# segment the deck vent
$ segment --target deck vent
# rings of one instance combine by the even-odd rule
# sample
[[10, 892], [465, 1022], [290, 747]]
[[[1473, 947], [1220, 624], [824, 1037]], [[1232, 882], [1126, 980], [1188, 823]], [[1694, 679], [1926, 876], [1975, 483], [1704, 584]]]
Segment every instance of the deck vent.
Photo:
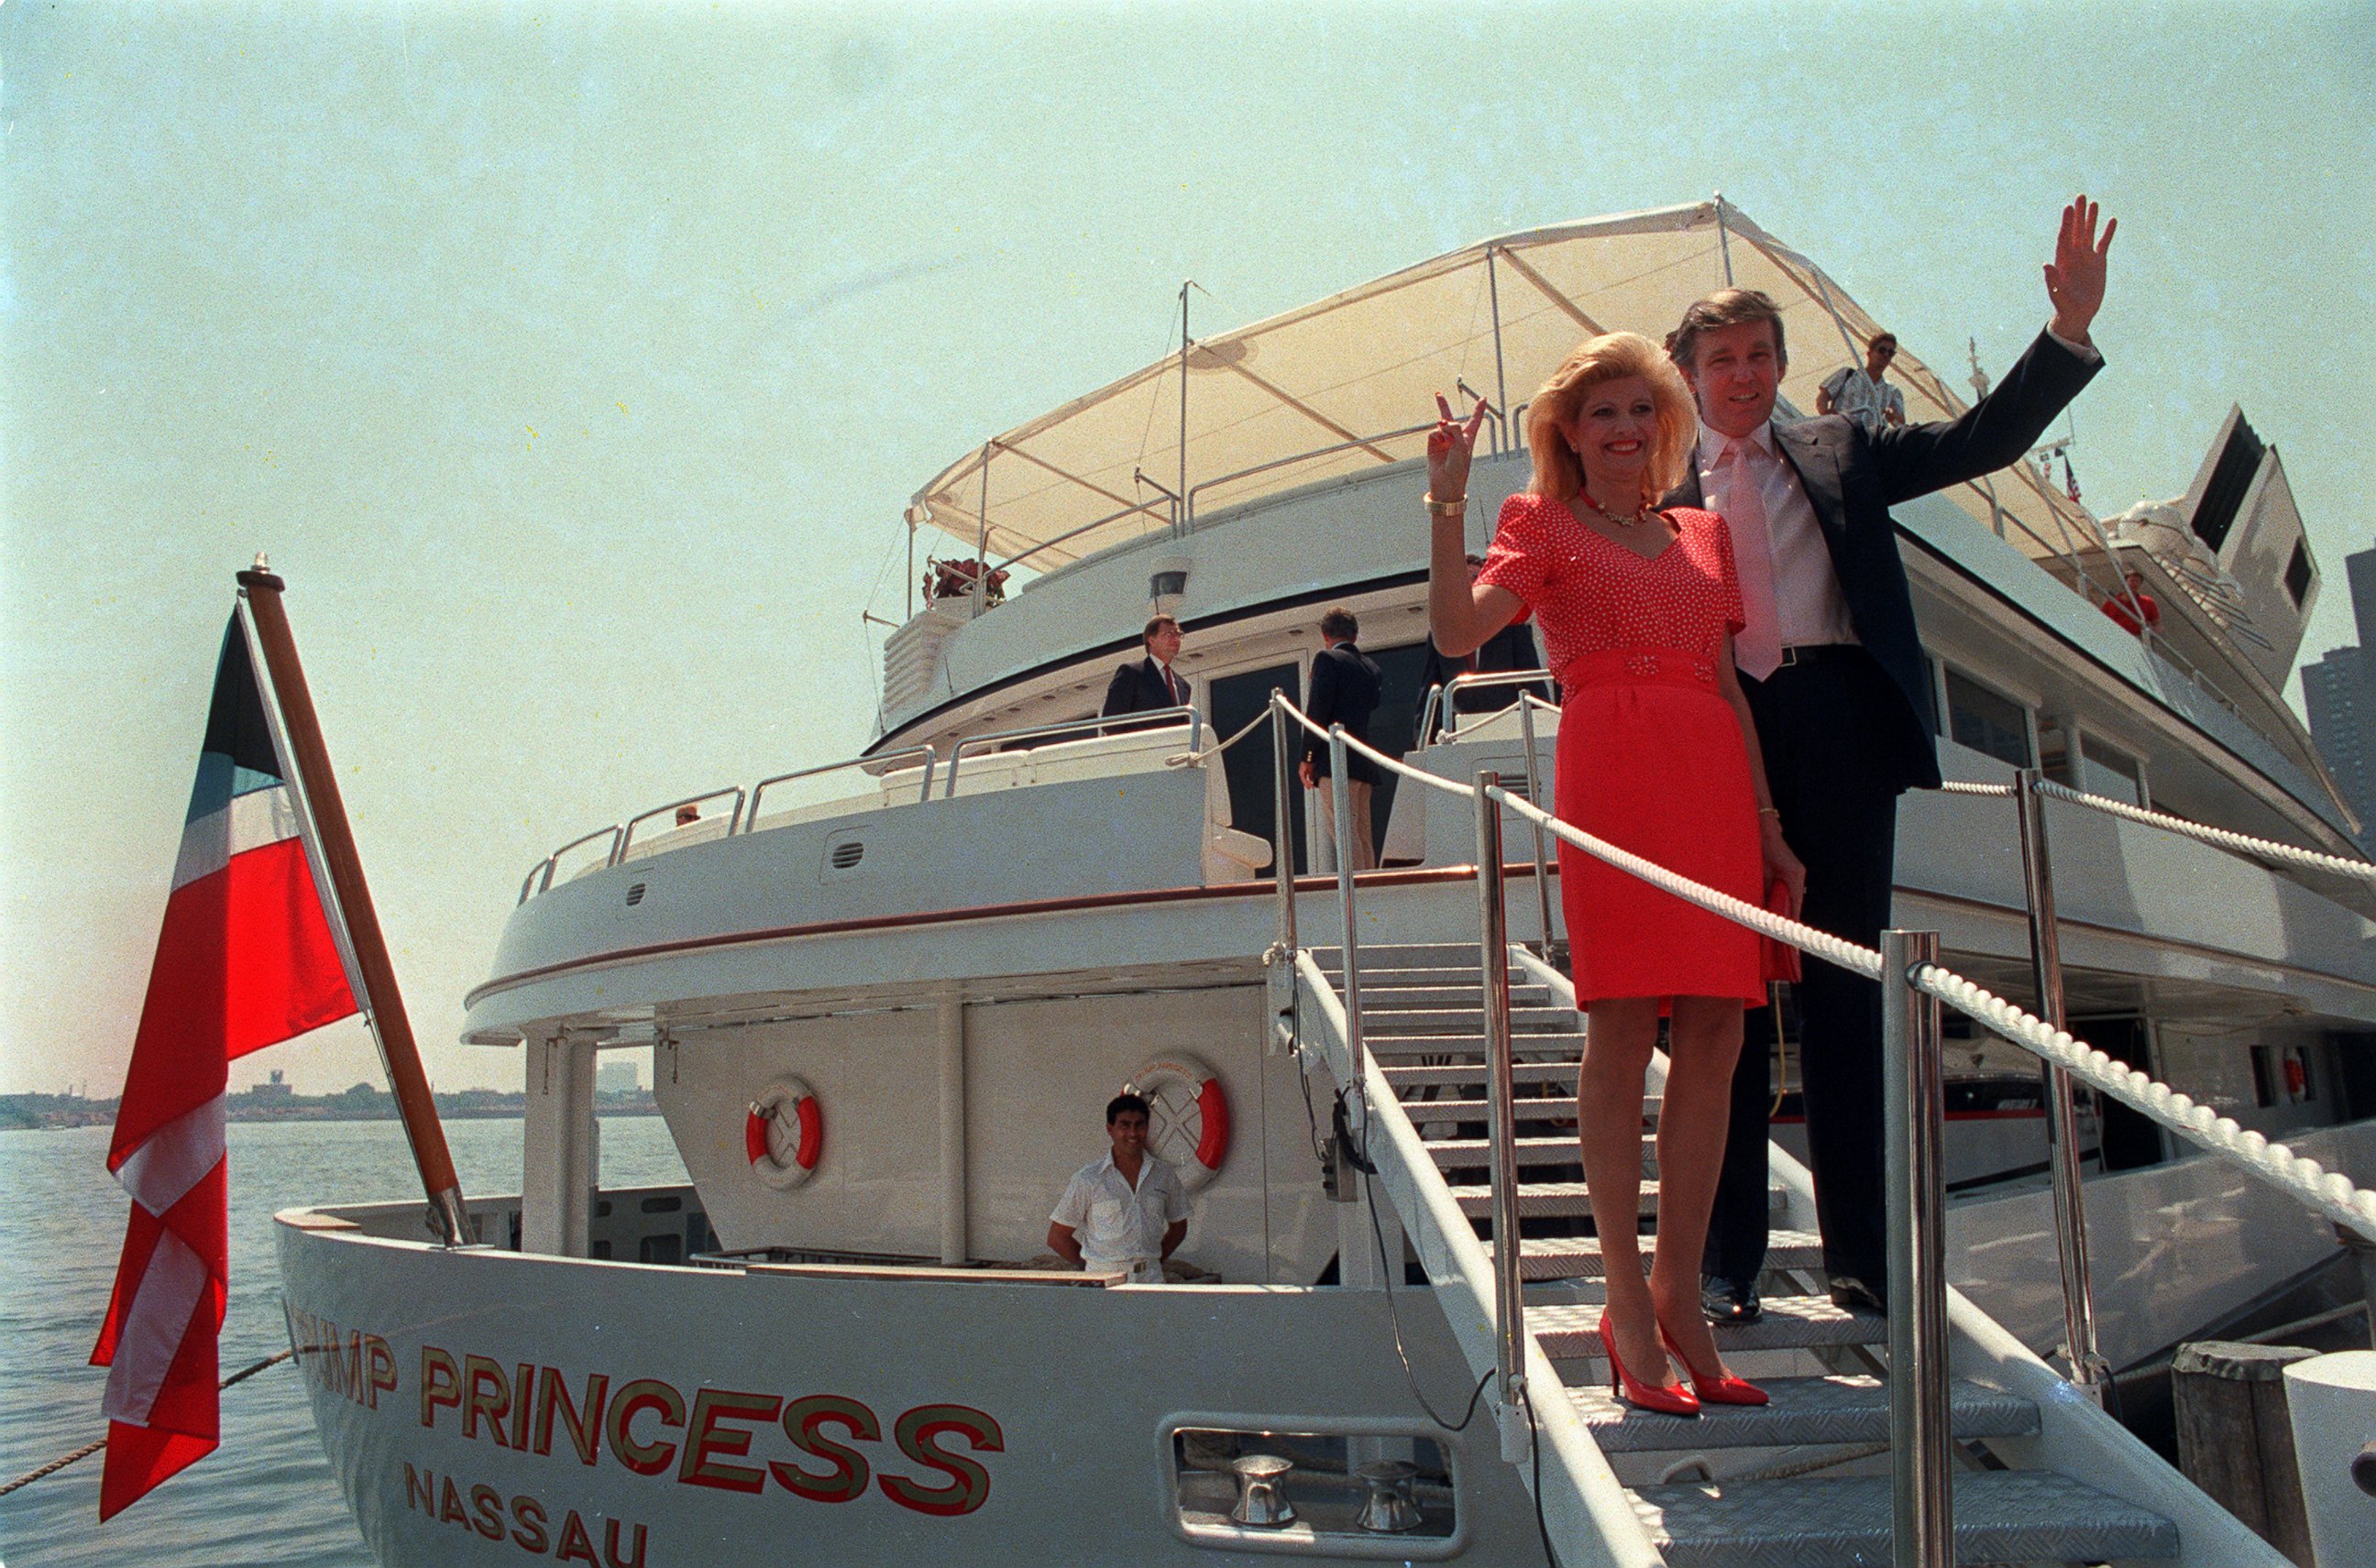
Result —
[[632, 908], [639, 905], [645, 896], [647, 885], [642, 881], [630, 885], [626, 891], [624, 900], [626, 906]]
[[852, 839], [835, 844], [829, 853], [829, 863], [833, 870], [845, 871], [853, 868], [862, 860], [865, 850], [864, 841]]

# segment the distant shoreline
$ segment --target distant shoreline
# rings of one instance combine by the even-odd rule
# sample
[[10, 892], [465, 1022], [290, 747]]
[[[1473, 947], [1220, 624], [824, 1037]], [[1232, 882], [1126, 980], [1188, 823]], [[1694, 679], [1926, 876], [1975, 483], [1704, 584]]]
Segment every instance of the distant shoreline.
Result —
[[[233, 1123], [396, 1121], [394, 1099], [384, 1091], [359, 1084], [341, 1093], [311, 1097], [268, 1087], [227, 1096], [227, 1120]], [[119, 1101], [70, 1095], [0, 1095], [0, 1131], [37, 1130], [113, 1125]], [[525, 1114], [525, 1093], [471, 1089], [434, 1096], [440, 1117], [448, 1120], [519, 1118]], [[659, 1114], [650, 1091], [640, 1089], [596, 1094], [595, 1110], [599, 1116], [645, 1116]]]

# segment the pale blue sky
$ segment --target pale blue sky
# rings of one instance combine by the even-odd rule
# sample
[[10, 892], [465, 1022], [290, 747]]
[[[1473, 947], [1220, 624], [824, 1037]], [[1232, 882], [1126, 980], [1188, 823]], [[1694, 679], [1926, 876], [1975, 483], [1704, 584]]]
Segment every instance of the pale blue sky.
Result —
[[[898, 612], [906, 497], [962, 450], [1163, 352], [1182, 278], [1198, 280], [1200, 331], [1252, 321], [1491, 233], [1724, 193], [1762, 226], [1814, 257], [1928, 361], [1959, 368], [1966, 337], [2000, 370], [2045, 317], [2039, 275], [2059, 203], [2084, 187], [2122, 220], [2099, 339], [2109, 365], [2077, 408], [2079, 476], [2100, 511], [2182, 490], [2232, 399], [2282, 451], [2329, 580], [2309, 651], [2350, 637], [2339, 560], [2371, 541], [2376, 9], [2356, 6], [0, 6], [0, 340], [6, 480], [0, 610], [0, 1090], [118, 1086], [169, 877], [233, 572], [259, 547], [273, 553], [434, 1080], [517, 1084], [516, 1059], [452, 1043], [523, 871], [557, 842], [662, 800], [853, 752], [870, 734], [874, 658], [858, 607]], [[367, 1039], [354, 1028], [244, 1063], [240, 1084], [278, 1064], [308, 1090], [378, 1076]]]

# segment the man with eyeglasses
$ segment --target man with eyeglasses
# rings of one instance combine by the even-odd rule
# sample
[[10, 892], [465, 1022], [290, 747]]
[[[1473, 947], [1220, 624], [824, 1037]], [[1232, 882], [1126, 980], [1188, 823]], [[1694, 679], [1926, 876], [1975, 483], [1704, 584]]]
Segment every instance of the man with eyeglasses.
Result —
[[1905, 425], [1907, 409], [1901, 389], [1884, 380], [1886, 368], [1897, 353], [1897, 341], [1892, 332], [1878, 333], [1869, 343], [1864, 368], [1842, 367], [1823, 382], [1817, 398], [1818, 414], [1840, 414], [1858, 421], [1870, 432]]

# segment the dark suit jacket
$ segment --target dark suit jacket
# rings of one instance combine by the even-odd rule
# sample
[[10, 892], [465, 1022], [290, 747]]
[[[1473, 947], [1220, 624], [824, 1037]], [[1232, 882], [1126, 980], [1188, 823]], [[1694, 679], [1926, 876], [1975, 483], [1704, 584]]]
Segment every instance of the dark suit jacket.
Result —
[[[1823, 529], [1845, 601], [1858, 636], [1905, 698], [1888, 717], [1901, 769], [1897, 788], [1937, 788], [1941, 779], [1934, 738], [1934, 709], [1890, 505], [2006, 468], [2028, 451], [2049, 423], [2101, 366], [2041, 333], [1998, 386], [1957, 420], [1869, 431], [1859, 422], [1835, 414], [1773, 427], [1776, 449], [1794, 469]], [[1702, 506], [1702, 491], [1695, 467], [1663, 504]]]
[[[1482, 673], [1542, 669], [1531, 619], [1515, 622], [1493, 636], [1467, 660], [1443, 657], [1431, 639], [1421, 669], [1414, 723], [1423, 717], [1429, 692], [1468, 671]], [[1496, 713], [1515, 704], [1521, 691], [1529, 691], [1547, 701], [1557, 701], [1548, 682], [1527, 686], [1497, 686], [1463, 690], [1454, 695], [1454, 706], [1462, 713]]]
[[[1378, 666], [1349, 642], [1323, 648], [1314, 658], [1307, 713], [1322, 728], [1341, 723], [1348, 736], [1367, 742], [1370, 719], [1381, 700], [1381, 673]], [[1348, 753], [1348, 774], [1350, 780], [1375, 785], [1384, 775], [1375, 763], [1356, 753]], [[1303, 756], [1313, 759], [1317, 775], [1327, 778], [1331, 771], [1328, 742], [1308, 732]]]
[[1157, 660], [1151, 655], [1119, 666], [1111, 681], [1099, 712], [1102, 718], [1183, 706], [1187, 699], [1187, 679], [1173, 671], [1182, 688], [1182, 697], [1176, 702], [1167, 690]]

